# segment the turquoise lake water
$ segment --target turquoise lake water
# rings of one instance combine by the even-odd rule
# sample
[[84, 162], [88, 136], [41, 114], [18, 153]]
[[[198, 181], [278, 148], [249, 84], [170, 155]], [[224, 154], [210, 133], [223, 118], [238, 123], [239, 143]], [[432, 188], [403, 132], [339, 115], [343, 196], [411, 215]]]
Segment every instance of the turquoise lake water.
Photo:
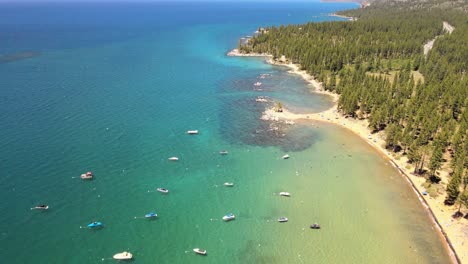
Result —
[[[326, 15], [342, 9], [355, 8], [355, 3], [303, 3], [176, 3], [0, 4], [0, 54], [14, 58], [0, 63], [0, 187], [0, 246], [1, 257], [9, 263], [107, 263], [114, 254], [125, 250], [133, 253], [137, 263], [449, 263], [448, 256], [426, 213], [404, 179], [375, 151], [357, 136], [339, 127], [319, 123], [290, 125], [266, 122], [259, 119], [267, 104], [255, 103], [256, 96], [266, 96], [271, 100], [279, 100], [295, 111], [320, 111], [331, 107], [330, 98], [310, 93], [304, 81], [281, 68], [269, 65], [260, 58], [228, 58], [225, 53], [235, 47], [239, 37], [250, 34], [260, 26], [338, 20]], [[106, 227], [98, 231], [81, 228], [94, 221], [102, 221]], [[90, 170], [94, 172], [95, 179], [86, 183], [78, 175]], [[48, 211], [35, 211], [30, 208], [43, 202], [51, 207]], [[196, 247], [207, 249], [208, 256], [196, 256], [191, 250]], [[160, 216], [150, 221], [141, 217], [152, 210]], [[233, 212], [237, 219], [224, 223], [221, 216]], [[171, 190], [167, 196], [154, 191], [159, 186]], [[322, 225], [322, 230], [312, 230], [307, 227], [316, 221]], [[188, 136], [185, 131], [198, 128], [200, 135]], [[275, 220], [282, 216], [288, 217], [290, 222], [281, 224]], [[276, 195], [287, 190], [293, 197], [286, 198]], [[235, 182], [233, 189], [224, 187], [223, 182]], [[173, 156], [181, 158], [177, 163], [166, 159]], [[219, 150], [229, 150], [228, 156], [219, 155]], [[30, 58], [21, 58], [24, 52], [32, 52]], [[292, 157], [288, 160], [280, 159], [286, 152]], [[262, 81], [261, 91], [252, 84]], [[264, 79], [260, 79], [261, 74], [270, 74]]]

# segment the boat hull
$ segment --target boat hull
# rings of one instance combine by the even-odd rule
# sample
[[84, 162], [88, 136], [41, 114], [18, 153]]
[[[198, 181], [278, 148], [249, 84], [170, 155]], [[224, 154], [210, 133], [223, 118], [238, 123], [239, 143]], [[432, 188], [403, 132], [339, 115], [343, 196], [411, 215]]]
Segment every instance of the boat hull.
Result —
[[155, 213], [149, 213], [145, 215], [145, 218], [156, 218], [158, 215]]
[[192, 250], [197, 254], [202, 255], [206, 255], [207, 253], [207, 251], [202, 249], [196, 248]]
[[43, 210], [48, 210], [49, 208], [49, 206], [41, 207], [43, 206], [37, 206], [33, 208], [30, 209]]
[[165, 194], [169, 193], [169, 190], [161, 188], [157, 188], [157, 191]]
[[94, 223], [88, 224], [89, 229], [90, 228], [96, 228], [101, 227], [104, 225], [100, 222], [96, 222], [98, 223]]
[[133, 258], [132, 254], [128, 252], [123, 252], [121, 253], [115, 254], [113, 257], [113, 259], [120, 260], [129, 260]]

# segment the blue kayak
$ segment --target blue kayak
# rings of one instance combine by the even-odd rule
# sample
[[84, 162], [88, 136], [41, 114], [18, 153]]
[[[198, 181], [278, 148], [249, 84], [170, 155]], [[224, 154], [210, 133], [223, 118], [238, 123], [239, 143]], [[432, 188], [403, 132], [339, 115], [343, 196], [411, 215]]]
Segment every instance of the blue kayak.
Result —
[[102, 227], [103, 225], [103, 223], [101, 222], [95, 222], [88, 224], [88, 227], [91, 228]]
[[145, 218], [152, 218], [157, 217], [157, 214], [153, 212], [151, 212], [147, 214], [146, 213]]

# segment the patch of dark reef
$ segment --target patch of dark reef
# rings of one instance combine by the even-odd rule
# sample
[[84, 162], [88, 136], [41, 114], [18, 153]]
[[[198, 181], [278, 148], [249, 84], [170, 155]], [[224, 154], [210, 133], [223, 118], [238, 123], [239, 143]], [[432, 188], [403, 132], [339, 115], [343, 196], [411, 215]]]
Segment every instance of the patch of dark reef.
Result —
[[295, 152], [302, 151], [312, 146], [315, 141], [318, 140], [318, 136], [313, 129], [305, 125], [288, 123], [283, 121], [265, 120], [261, 119], [262, 114], [266, 107], [272, 107], [273, 104], [256, 102], [255, 97], [242, 97], [237, 99], [224, 100], [222, 104], [221, 117], [220, 131], [224, 139], [232, 144], [241, 144], [266, 147], [275, 146], [286, 152]]
[[3, 55], [0, 55], [0, 64], [8, 63], [26, 59], [39, 56], [40, 54], [40, 52], [32, 51], [24, 51], [26, 52], [21, 52]]

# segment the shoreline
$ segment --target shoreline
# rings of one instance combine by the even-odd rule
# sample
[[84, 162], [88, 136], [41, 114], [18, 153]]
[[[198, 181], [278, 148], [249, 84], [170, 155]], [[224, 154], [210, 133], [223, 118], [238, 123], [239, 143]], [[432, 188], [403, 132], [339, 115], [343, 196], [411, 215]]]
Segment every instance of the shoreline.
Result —
[[280, 62], [273, 60], [272, 56], [268, 54], [239, 54], [239, 51], [236, 49], [228, 53], [228, 56], [255, 57], [267, 57], [266, 62], [273, 65], [280, 66], [284, 66], [290, 68], [289, 72], [301, 76], [311, 87], [312, 92], [320, 94], [325, 94], [331, 97], [333, 101], [333, 106], [326, 110], [316, 113], [305, 113], [299, 114], [290, 112], [285, 107], [281, 113], [276, 112], [272, 109], [266, 109], [263, 113], [261, 119], [266, 120], [284, 120], [290, 122], [297, 120], [331, 123], [345, 128], [359, 136], [388, 160], [408, 182], [428, 214], [434, 226], [435, 226], [445, 245], [449, 255], [453, 263], [468, 263], [468, 253], [460, 254], [463, 252], [468, 252], [468, 231], [463, 232], [468, 227], [459, 221], [465, 220], [462, 218], [457, 220], [450, 217], [457, 210], [453, 207], [444, 206], [443, 201], [445, 196], [439, 194], [437, 197], [433, 198], [429, 196], [424, 197], [422, 193], [427, 190], [421, 185], [425, 182], [424, 178], [412, 174], [413, 168], [409, 165], [405, 156], [401, 157], [393, 155], [392, 153], [385, 149], [385, 135], [383, 131], [372, 134], [368, 126], [368, 119], [361, 120], [345, 117], [337, 111], [338, 94], [324, 90], [321, 84], [312, 76], [305, 71], [300, 69], [300, 65], [287, 62], [283, 57]]
[[328, 16], [335, 17], [343, 18], [348, 20], [349, 21], [355, 21], [358, 19], [354, 17], [345, 16], [343, 15], [339, 15], [335, 13], [331, 13], [333, 14], [329, 14]]
[[269, 58], [273, 57], [272, 55], [264, 53], [247, 53], [249, 54], [239, 52], [239, 49], [236, 48], [228, 52], [226, 55], [232, 57], [271, 57]]

